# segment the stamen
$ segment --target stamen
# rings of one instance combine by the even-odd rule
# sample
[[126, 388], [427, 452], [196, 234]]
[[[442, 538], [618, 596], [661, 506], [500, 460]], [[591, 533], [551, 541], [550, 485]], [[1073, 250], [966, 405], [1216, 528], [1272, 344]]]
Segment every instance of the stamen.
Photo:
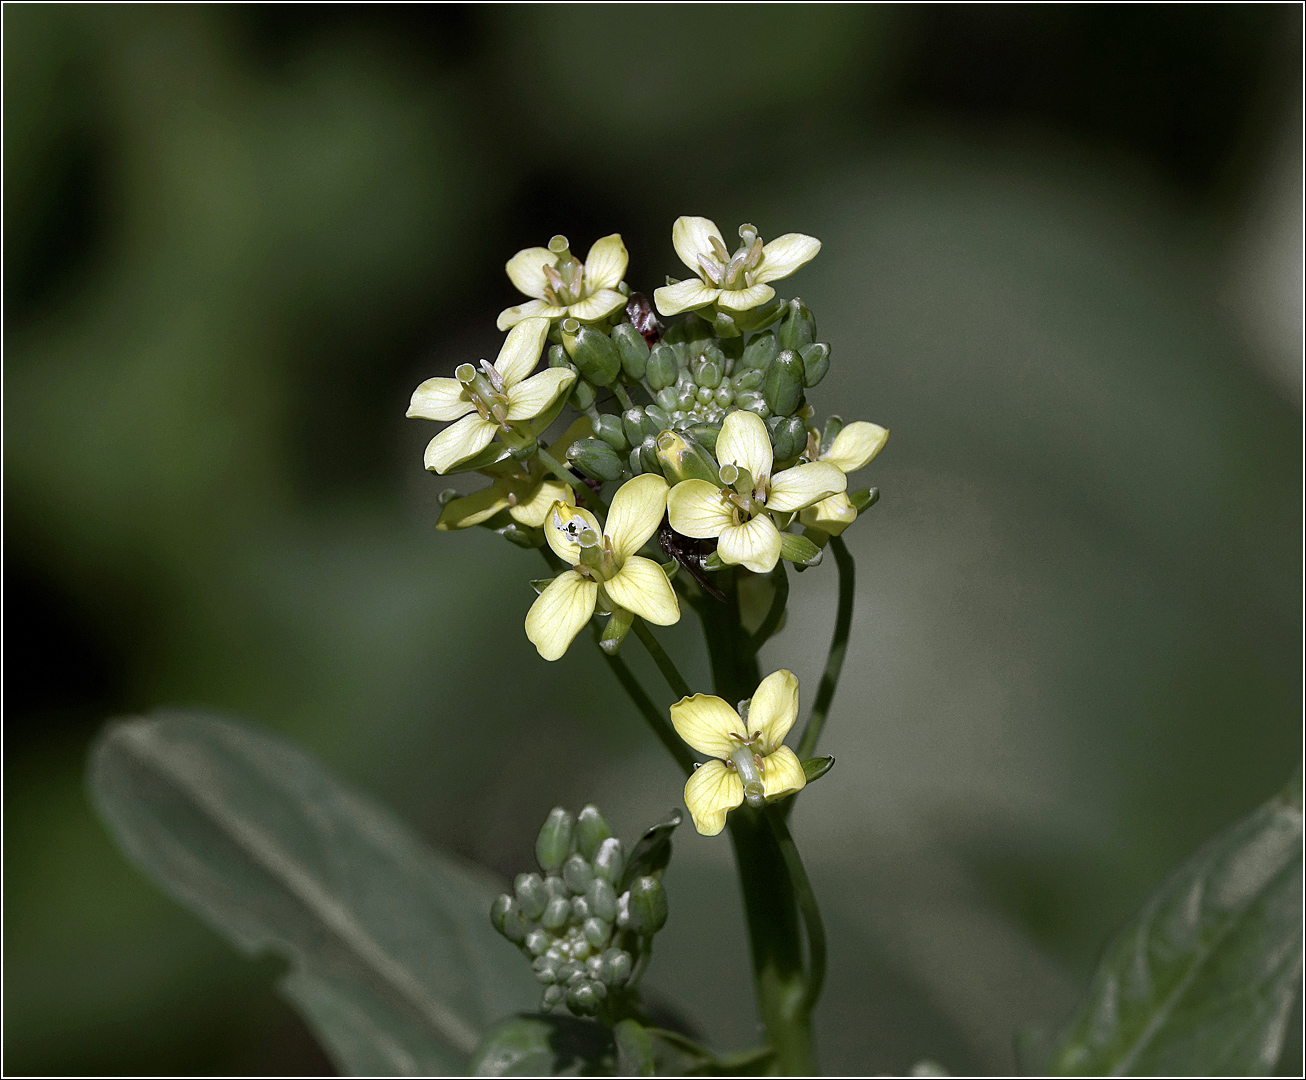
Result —
[[725, 247], [723, 241], [714, 235], [709, 238], [710, 243], [718, 261], [722, 264], [727, 263], [730, 258], [730, 254]]
[[492, 364], [486, 360], [482, 359], [480, 365], [496, 391], [500, 393], [504, 392], [504, 384], [502, 376]]
[[722, 272], [720, 266], [700, 253], [697, 258], [702, 274], [715, 285], [720, 286], [722, 278]]

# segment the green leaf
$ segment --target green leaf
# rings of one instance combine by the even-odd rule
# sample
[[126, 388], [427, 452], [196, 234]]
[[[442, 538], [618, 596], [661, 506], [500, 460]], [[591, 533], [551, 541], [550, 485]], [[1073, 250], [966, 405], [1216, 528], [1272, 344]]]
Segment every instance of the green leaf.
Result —
[[1110, 945], [1094, 977], [1087, 1000], [1043, 1070], [1058, 1075], [1265, 1075], [1272, 1071], [1281, 1053], [1289, 1012], [1302, 972], [1302, 807], [1300, 779], [1294, 789], [1274, 799], [1210, 840], [1149, 899], [1138, 916]]
[[471, 1062], [471, 1075], [485, 1076], [615, 1075], [616, 1050], [611, 1030], [591, 1020], [537, 1014], [513, 1017], [496, 1026], [489, 1034]]
[[344, 786], [298, 748], [270, 733], [229, 720], [172, 712], [109, 724], [92, 748], [89, 775], [91, 799], [131, 861], [248, 956], [270, 951], [291, 962], [278, 988], [303, 1014], [341, 1070], [354, 1075], [461, 1074], [491, 1021], [530, 1005], [535, 994], [516, 951], [491, 929], [487, 912], [497, 889], [493, 880], [430, 850], [389, 814]]
[[660, 878], [671, 857], [671, 836], [683, 819], [679, 810], [671, 809], [665, 820], [646, 829], [632, 850], [621, 878], [618, 891], [625, 891], [638, 877], [649, 876]]

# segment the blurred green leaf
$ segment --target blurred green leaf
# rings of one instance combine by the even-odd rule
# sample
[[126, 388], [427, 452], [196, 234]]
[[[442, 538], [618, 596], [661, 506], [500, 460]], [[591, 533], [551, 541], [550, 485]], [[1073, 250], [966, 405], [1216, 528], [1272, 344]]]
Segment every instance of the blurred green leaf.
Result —
[[1045, 1070], [1056, 1075], [1263, 1075], [1272, 1071], [1281, 1054], [1287, 1020], [1302, 968], [1302, 805], [1300, 777], [1293, 787], [1213, 838], [1152, 895], [1137, 918], [1112, 942], [1092, 982], [1088, 998]]
[[577, 1019], [567, 1016], [530, 1015], [514, 1017], [494, 1027], [470, 1063], [472, 1076], [615, 1075], [615, 1049], [612, 1032], [594, 1021]]
[[247, 955], [270, 951], [292, 964], [278, 988], [303, 1014], [341, 1069], [356, 1075], [460, 1075], [491, 1021], [524, 1007], [533, 995], [516, 952], [491, 929], [487, 913], [497, 889], [493, 881], [428, 849], [389, 814], [345, 787], [294, 745], [254, 727], [199, 715], [173, 712], [114, 723], [105, 730], [91, 751], [90, 790], [95, 805], [132, 861]]

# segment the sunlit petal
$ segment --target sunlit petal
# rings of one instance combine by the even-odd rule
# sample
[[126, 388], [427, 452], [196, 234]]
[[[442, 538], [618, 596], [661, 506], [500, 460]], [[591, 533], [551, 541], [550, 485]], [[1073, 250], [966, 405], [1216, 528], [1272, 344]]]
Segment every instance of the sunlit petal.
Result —
[[846, 489], [847, 479], [842, 470], [824, 460], [812, 463], [797, 465], [782, 471], [772, 478], [767, 499], [767, 508], [779, 512], [790, 512], [803, 508]]
[[507, 274], [515, 287], [527, 296], [543, 300], [548, 283], [544, 270], [545, 265], [554, 266], [556, 261], [555, 255], [545, 247], [533, 247], [519, 251], [506, 265]]
[[646, 543], [658, 528], [665, 512], [669, 489], [664, 477], [653, 473], [644, 473], [625, 483], [614, 495], [606, 521], [605, 531], [612, 544], [614, 553], [619, 561], [636, 552]]
[[594, 322], [606, 317], [626, 304], [627, 298], [614, 289], [604, 289], [568, 307], [565, 314], [583, 322]]
[[863, 421], [855, 421], [842, 428], [828, 451], [819, 459], [834, 465], [847, 474], [865, 467], [880, 451], [889, 438], [889, 430], [879, 425]]
[[511, 517], [519, 523], [533, 527], [542, 526], [550, 509], [555, 501], [561, 501], [574, 506], [574, 492], [571, 486], [556, 480], [544, 480], [518, 499], [516, 503], [508, 506]]
[[660, 565], [646, 558], [633, 556], [626, 560], [619, 572], [605, 583], [604, 587], [613, 602], [657, 625], [672, 625], [680, 619], [680, 613], [676, 596], [672, 587]]
[[800, 512], [800, 522], [809, 528], [819, 529], [832, 536], [838, 536], [857, 519], [858, 512], [844, 492], [820, 501]]
[[660, 314], [666, 318], [685, 311], [698, 309], [712, 303], [718, 296], [721, 290], [707, 286], [697, 278], [690, 278], [675, 284], [656, 289], [654, 293], [654, 302]]
[[768, 515], [762, 514], [743, 524], [723, 529], [718, 539], [717, 553], [724, 563], [742, 565], [756, 573], [768, 573], [773, 569], [780, 556], [781, 546], [781, 536], [775, 524]]
[[721, 762], [713, 761], [700, 766], [687, 780], [684, 792], [685, 803], [692, 816], [696, 830], [702, 835], [711, 836], [719, 834], [724, 827], [728, 812], [741, 804], [743, 800], [743, 785], [737, 773], [730, 770]]
[[549, 318], [537, 317], [521, 321], [510, 330], [493, 365], [508, 389], [522, 382], [533, 370], [540, 358], [550, 326]]
[[672, 529], [686, 536], [698, 538], [716, 537], [726, 528], [735, 525], [735, 511], [718, 486], [703, 480], [691, 479], [680, 482], [672, 488], [668, 497], [667, 514]]
[[723, 465], [728, 463], [749, 470], [755, 483], [769, 476], [773, 463], [773, 451], [764, 421], [756, 413], [746, 410], [738, 410], [726, 416], [717, 439], [715, 452], [718, 461]]
[[525, 628], [528, 637], [545, 660], [554, 661], [564, 655], [573, 639], [593, 615], [597, 593], [597, 583], [572, 570], [565, 572], [555, 579], [534, 602], [525, 620]]
[[456, 379], [444, 378], [432, 378], [423, 382], [413, 393], [407, 417], [444, 421], [456, 420], [473, 410], [474, 406], [465, 394], [463, 384]]
[[762, 261], [753, 275], [755, 281], [765, 283], [788, 276], [815, 257], [821, 248], [821, 242], [813, 237], [798, 233], [788, 233], [764, 244]]
[[628, 253], [619, 233], [614, 233], [597, 240], [590, 249], [584, 264], [584, 280], [586, 291], [592, 294], [598, 291], [615, 289], [624, 276], [628, 265]]
[[763, 759], [763, 776], [765, 797], [770, 800], [794, 793], [802, 789], [806, 783], [806, 777], [797, 755], [789, 747], [781, 746], [773, 753]]
[[767, 302], [775, 295], [775, 290], [767, 284], [758, 283], [748, 288], [739, 290], [723, 289], [715, 301], [719, 307], [735, 311], [750, 310]]
[[492, 442], [498, 425], [475, 414], [464, 417], [443, 430], [431, 440], [426, 449], [424, 461], [425, 467], [438, 473], [443, 473], [472, 458]]
[[763, 754], [770, 754], [781, 744], [796, 719], [798, 710], [798, 679], [790, 670], [782, 669], [767, 676], [758, 687], [751, 700], [748, 717], [748, 731], [749, 735], [760, 733], [763, 739]]
[[507, 417], [509, 421], [522, 421], [541, 415], [563, 395], [567, 392], [577, 377], [575, 372], [567, 368], [549, 368], [507, 389], [508, 407]]
[[680, 737], [700, 754], [725, 759], [741, 744], [730, 737], [731, 733], [745, 735], [744, 724], [736, 710], [719, 697], [699, 693], [682, 699], [670, 707], [672, 723]]
[[502, 311], [497, 318], [496, 325], [500, 331], [507, 331], [525, 319], [536, 317], [543, 317], [551, 319], [558, 318], [565, 314], [566, 309], [543, 300], [532, 300], [527, 303], [507, 308]]
[[500, 485], [496, 484], [472, 495], [451, 500], [443, 509], [436, 526], [437, 530], [443, 531], [463, 529], [479, 524], [510, 505], [506, 491]]
[[601, 528], [591, 512], [559, 500], [552, 505], [543, 522], [544, 535], [549, 547], [563, 560], [574, 566], [580, 562], [580, 547], [571, 536], [587, 526], [601, 537]]
[[697, 274], [699, 270], [698, 259], [700, 255], [713, 261], [719, 261], [712, 242], [713, 237], [724, 248], [724, 238], [713, 221], [702, 217], [682, 216], [677, 219], [673, 226], [673, 246], [682, 263]]

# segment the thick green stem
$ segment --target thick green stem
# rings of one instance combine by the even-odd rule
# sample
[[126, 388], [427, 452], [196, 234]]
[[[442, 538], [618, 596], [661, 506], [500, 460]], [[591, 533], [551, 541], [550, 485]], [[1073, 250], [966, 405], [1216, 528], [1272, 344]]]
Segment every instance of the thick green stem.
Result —
[[789, 590], [789, 582], [784, 562], [780, 560], [772, 573], [775, 589], [772, 603], [761, 625], [752, 637], [750, 645], [755, 654], [777, 631], [784, 616]]
[[766, 809], [767, 819], [783, 855], [797, 894], [798, 904], [803, 917], [809, 947], [808, 974], [804, 1005], [809, 1013], [819, 999], [827, 969], [827, 946], [825, 932], [816, 898], [795, 843], [787, 827], [786, 815], [779, 806], [772, 805]]
[[652, 658], [673, 692], [682, 698], [690, 696], [692, 691], [674, 663], [656, 639], [642, 618], [636, 617], [633, 626], [634, 632]]
[[855, 589], [855, 562], [841, 537], [832, 537], [829, 545], [835, 556], [839, 578], [836, 621], [826, 665], [811, 714], [804, 729], [797, 752], [800, 759], [807, 759], [813, 755], [837, 688], [851, 627]]

